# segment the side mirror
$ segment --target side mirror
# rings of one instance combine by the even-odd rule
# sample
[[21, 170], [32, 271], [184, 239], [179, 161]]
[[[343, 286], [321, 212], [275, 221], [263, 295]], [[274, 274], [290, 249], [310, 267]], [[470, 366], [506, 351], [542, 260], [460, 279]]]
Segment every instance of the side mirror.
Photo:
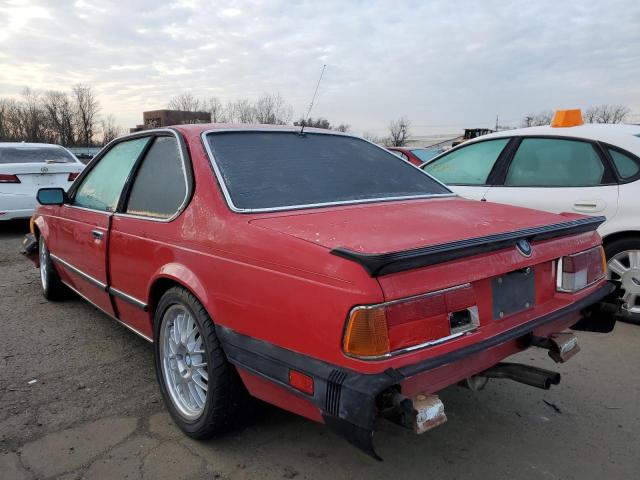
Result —
[[64, 189], [60, 188], [43, 188], [38, 190], [36, 197], [37, 201], [42, 205], [62, 205], [68, 201], [68, 197]]

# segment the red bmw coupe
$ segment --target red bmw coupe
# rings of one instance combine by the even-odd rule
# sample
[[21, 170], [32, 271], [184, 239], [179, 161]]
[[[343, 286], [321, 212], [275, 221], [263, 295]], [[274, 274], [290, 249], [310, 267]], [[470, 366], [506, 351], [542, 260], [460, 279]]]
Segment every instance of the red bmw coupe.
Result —
[[530, 366], [500, 361], [531, 346], [547, 349], [555, 361], [565, 361], [579, 350], [575, 337], [566, 328], [611, 331], [614, 322], [590, 307], [614, 289], [606, 280], [601, 240], [595, 229], [604, 218], [557, 214], [461, 199], [437, 180], [388, 151], [358, 137], [326, 131], [288, 127], [213, 125], [187, 125], [136, 133], [111, 142], [92, 161], [68, 190], [43, 187], [24, 249], [39, 267], [44, 297], [56, 301], [72, 290], [154, 345], [156, 375], [168, 409], [181, 430], [194, 438], [206, 438], [243, 417], [251, 396], [325, 424], [374, 457], [372, 440], [375, 418], [384, 417], [421, 433], [447, 419], [437, 392], [456, 382], [477, 390], [491, 377], [508, 378], [542, 388], [559, 383], [559, 373]]

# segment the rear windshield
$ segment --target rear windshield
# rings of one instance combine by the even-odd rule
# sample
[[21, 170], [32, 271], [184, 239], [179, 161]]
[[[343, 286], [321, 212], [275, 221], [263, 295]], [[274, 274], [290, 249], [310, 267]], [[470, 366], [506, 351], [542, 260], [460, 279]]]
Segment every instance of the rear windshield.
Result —
[[315, 133], [243, 131], [214, 133], [207, 135], [208, 143], [234, 207], [241, 210], [279, 209], [309, 206], [323, 204], [434, 195], [451, 193], [446, 187], [393, 154], [361, 139], [355, 137]]
[[76, 161], [74, 157], [64, 149], [58, 146], [44, 147], [4, 147], [0, 146], [0, 164], [25, 163], [70, 163]]

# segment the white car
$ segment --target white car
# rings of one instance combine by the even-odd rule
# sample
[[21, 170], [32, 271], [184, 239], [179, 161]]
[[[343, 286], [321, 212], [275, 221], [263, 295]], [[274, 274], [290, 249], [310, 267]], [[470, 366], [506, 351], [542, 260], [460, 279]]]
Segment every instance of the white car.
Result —
[[445, 183], [461, 196], [478, 200], [516, 205], [558, 213], [567, 212], [605, 216], [606, 220], [598, 230], [603, 238], [610, 278], [619, 285], [616, 308], [629, 321], [640, 322], [640, 125], [590, 124], [564, 127], [542, 126], [503, 131], [483, 136], [458, 146], [424, 164], [421, 168]]
[[75, 156], [62, 146], [52, 144], [30, 143], [0, 143], [0, 221], [18, 218], [27, 218], [31, 216], [36, 205], [36, 194], [39, 189], [45, 187], [59, 187], [66, 190], [84, 168], [84, 164], [77, 160]]

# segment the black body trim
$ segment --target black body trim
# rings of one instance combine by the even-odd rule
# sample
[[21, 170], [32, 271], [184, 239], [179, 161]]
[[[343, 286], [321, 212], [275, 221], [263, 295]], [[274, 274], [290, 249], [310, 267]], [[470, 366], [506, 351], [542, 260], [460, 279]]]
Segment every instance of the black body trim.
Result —
[[525, 239], [532, 242], [596, 230], [606, 219], [604, 216], [582, 218], [561, 223], [478, 237], [395, 252], [374, 254], [360, 253], [341, 247], [331, 250], [332, 254], [357, 262], [373, 277], [441, 263], [461, 258], [500, 250], [516, 245], [519, 240]]
[[53, 262], [57, 263], [63, 266], [67, 269], [80, 277], [84, 280], [103, 291], [107, 292], [107, 284], [102, 282], [86, 273], [69, 263], [54, 254], [50, 252], [49, 256]]
[[144, 302], [121, 291], [112, 287], [108, 287], [108, 291], [111, 295], [129, 303], [143, 310], [144, 311], [148, 311], [148, 305]]
[[[379, 459], [372, 442], [374, 422], [379, 414], [376, 401], [379, 394], [400, 383], [405, 379], [456, 361], [511, 340], [522, 338], [524, 342], [530, 341], [533, 330], [575, 312], [584, 310], [614, 291], [614, 285], [608, 282], [586, 297], [550, 314], [542, 316], [530, 322], [464, 348], [397, 369], [389, 369], [377, 374], [364, 374], [351, 369], [340, 367], [308, 356], [237, 332], [221, 325], [216, 325], [216, 331], [228, 360], [233, 364], [277, 384], [291, 392], [314, 403], [322, 413], [326, 424], [353, 444], [375, 458]], [[313, 396], [302, 393], [289, 385], [288, 376], [290, 369], [295, 369], [313, 377], [315, 386]]]

